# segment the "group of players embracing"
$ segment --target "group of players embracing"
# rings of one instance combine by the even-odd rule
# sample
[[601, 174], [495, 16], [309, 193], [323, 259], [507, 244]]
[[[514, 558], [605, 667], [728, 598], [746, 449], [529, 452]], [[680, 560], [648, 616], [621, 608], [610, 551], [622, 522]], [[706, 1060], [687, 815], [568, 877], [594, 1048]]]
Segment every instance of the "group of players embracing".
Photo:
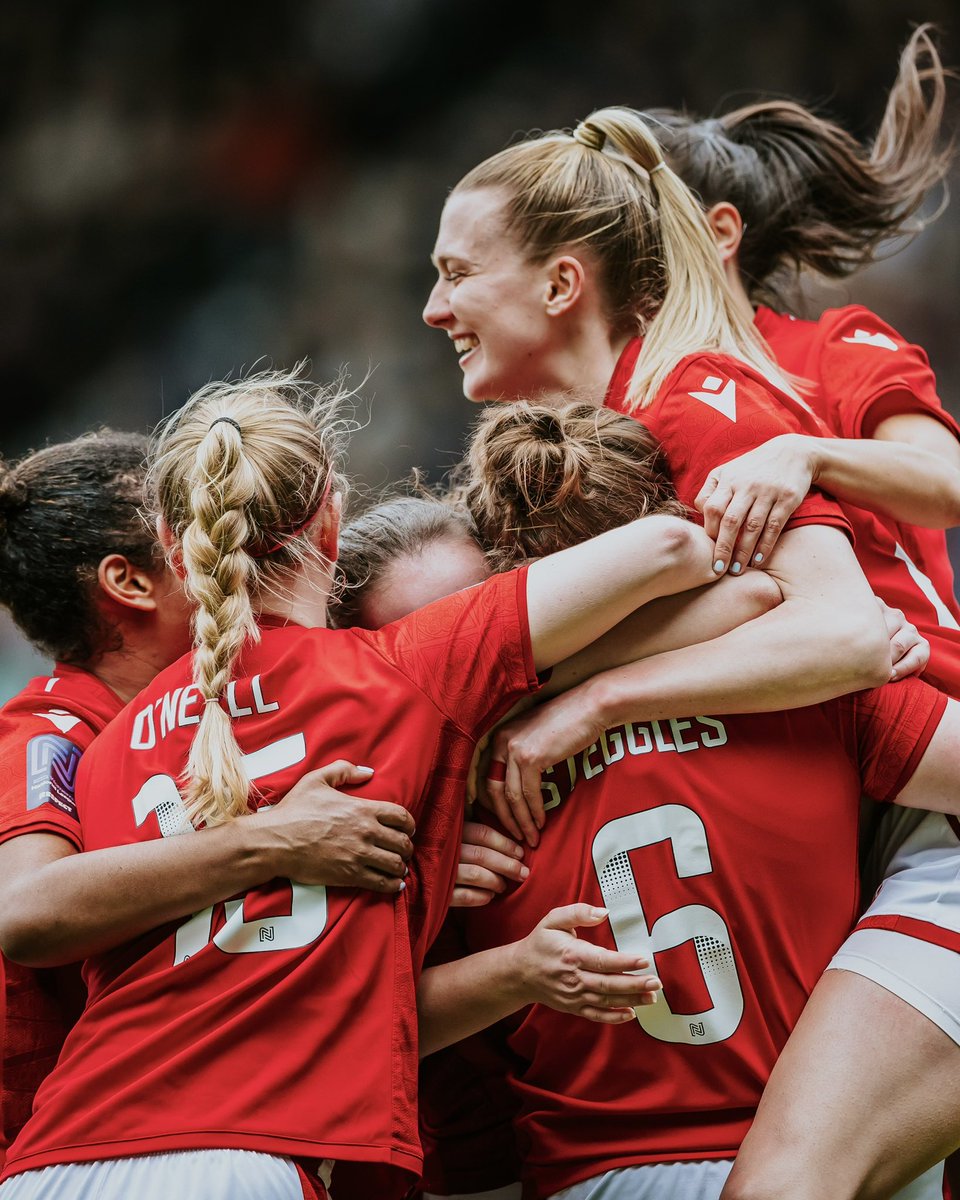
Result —
[[460, 180], [443, 207], [426, 321], [454, 341], [468, 400], [488, 402], [447, 494], [388, 499], [344, 524], [342, 396], [279, 370], [203, 387], [147, 441], [107, 430], [39, 451], [0, 473], [0, 595], [27, 637], [57, 660], [0, 712], [0, 944], [3, 950], [3, 1199], [116, 1200], [454, 1197], [589, 1200], [830, 1200], [943, 1196], [943, 1162], [960, 1144], [960, 617], [942, 530], [960, 522], [960, 429], [943, 408], [924, 352], [858, 305], [802, 321], [784, 313], [776, 291], [804, 270], [844, 278], [911, 227], [949, 162], [939, 146], [946, 76], [926, 28], [910, 38], [877, 135], [868, 146], [796, 103], [764, 101], [703, 122], [677, 112], [602, 108], [568, 131], [535, 136], [493, 155]]

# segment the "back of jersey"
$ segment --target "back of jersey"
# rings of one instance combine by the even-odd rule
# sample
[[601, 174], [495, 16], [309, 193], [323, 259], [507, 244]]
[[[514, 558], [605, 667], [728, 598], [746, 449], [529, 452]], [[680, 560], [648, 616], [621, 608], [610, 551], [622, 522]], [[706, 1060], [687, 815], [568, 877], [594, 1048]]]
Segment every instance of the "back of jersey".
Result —
[[878, 711], [822, 706], [789, 713], [655, 722], [610, 729], [597, 745], [546, 774], [550, 810], [539, 847], [525, 856], [532, 873], [521, 886], [467, 917], [471, 950], [520, 938], [553, 906], [582, 901], [609, 909], [609, 924], [579, 934], [603, 945], [651, 957], [665, 988], [656, 1005], [637, 1009], [635, 1024], [601, 1026], [536, 1005], [517, 1018], [508, 1045], [523, 1064], [513, 1081], [523, 1110], [518, 1122], [521, 1151], [538, 1195], [547, 1195], [614, 1167], [650, 1162], [733, 1157], [746, 1131], [773, 1064], [822, 970], [849, 930], [857, 910], [857, 832], [861, 774], [880, 792], [899, 779], [914, 748], [900, 741], [895, 721], [925, 747], [923, 732], [939, 697], [916, 680], [909, 690], [863, 694], [882, 698]]
[[[342, 757], [377, 770], [367, 794], [408, 806], [420, 825], [410, 885], [397, 899], [352, 889], [327, 889], [279, 879], [144, 936], [86, 964], [90, 1001], [9, 1160], [16, 1168], [189, 1147], [226, 1146], [293, 1155], [381, 1162], [417, 1173], [415, 975], [419, 965], [420, 927], [436, 926], [452, 885], [462, 808], [462, 787], [475, 739], [490, 717], [535, 685], [526, 626], [516, 602], [526, 582], [513, 574], [433, 607], [428, 626], [408, 621], [375, 635], [285, 627], [264, 629], [261, 643], [248, 649], [224, 698], [260, 804], [275, 803], [305, 772]], [[177, 785], [203, 705], [183, 659], [129, 706], [83, 764], [78, 790], [85, 842], [89, 849], [157, 837], [195, 837]], [[488, 617], [499, 606], [505, 612], [500, 625]], [[456, 712], [442, 700], [446, 691], [456, 698]]]

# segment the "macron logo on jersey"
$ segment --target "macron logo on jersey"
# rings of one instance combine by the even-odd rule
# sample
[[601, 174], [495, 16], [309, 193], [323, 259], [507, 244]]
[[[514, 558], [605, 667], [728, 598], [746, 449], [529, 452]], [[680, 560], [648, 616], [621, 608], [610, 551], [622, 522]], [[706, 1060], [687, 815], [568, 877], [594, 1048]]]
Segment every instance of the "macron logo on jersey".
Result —
[[731, 378], [725, 381], [720, 377], [711, 375], [705, 378], [700, 391], [692, 391], [688, 393], [691, 397], [707, 404], [726, 417], [732, 422], [736, 422], [736, 390], [735, 383]]
[[53, 725], [63, 733], [68, 732], [80, 723], [81, 719], [63, 710], [54, 709], [46, 712], [39, 712], [31, 715], [49, 720]]
[[869, 345], [894, 351], [898, 351], [898, 345], [892, 338], [880, 331], [872, 332], [858, 327], [852, 336], [844, 336], [841, 340], [852, 344]]

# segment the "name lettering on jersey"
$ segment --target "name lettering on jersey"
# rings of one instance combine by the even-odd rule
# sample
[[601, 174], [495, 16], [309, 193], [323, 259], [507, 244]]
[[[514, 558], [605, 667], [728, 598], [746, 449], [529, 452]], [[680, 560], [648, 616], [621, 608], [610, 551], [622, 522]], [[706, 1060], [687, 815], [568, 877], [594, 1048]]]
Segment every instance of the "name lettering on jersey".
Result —
[[64, 733], [68, 732], [81, 722], [81, 718], [74, 715], [65, 710], [55, 709], [44, 712], [39, 712], [31, 714], [37, 717], [47, 719], [58, 729]]
[[74, 793], [76, 775], [82, 751], [72, 742], [55, 734], [42, 734], [32, 738], [27, 745], [27, 780], [26, 801], [28, 810], [33, 810], [45, 804], [49, 804], [76, 820], [77, 814]]
[[638, 756], [656, 752], [663, 753], [675, 752], [680, 753], [717, 748], [727, 744], [728, 736], [723, 722], [713, 717], [699, 716], [687, 719], [673, 719], [640, 724], [631, 722], [605, 731], [599, 740], [581, 753], [570, 757], [545, 771], [541, 783], [545, 809], [555, 808], [571, 793], [579, 778], [590, 780], [627, 755]]
[[[166, 693], [139, 711], [134, 720], [130, 747], [135, 750], [150, 750], [177, 728], [199, 724], [203, 703], [198, 687], [192, 684]], [[278, 701], [270, 701], [264, 696], [260, 674], [248, 680], [233, 681], [228, 685], [225, 697], [227, 711], [232, 718], [237, 719], [278, 711], [280, 705]]]
[[881, 331], [871, 332], [867, 329], [857, 328], [852, 336], [844, 336], [840, 339], [851, 344], [869, 345], [894, 351], [899, 349], [898, 344], [890, 337]]
[[52, 691], [55, 686], [59, 681], [59, 677], [50, 677], [44, 687], [44, 691], [48, 692]]
[[687, 394], [707, 404], [726, 417], [732, 422], [736, 422], [736, 388], [734, 380], [730, 379], [724, 380], [720, 377], [712, 375], [705, 378], [700, 391], [692, 391]]

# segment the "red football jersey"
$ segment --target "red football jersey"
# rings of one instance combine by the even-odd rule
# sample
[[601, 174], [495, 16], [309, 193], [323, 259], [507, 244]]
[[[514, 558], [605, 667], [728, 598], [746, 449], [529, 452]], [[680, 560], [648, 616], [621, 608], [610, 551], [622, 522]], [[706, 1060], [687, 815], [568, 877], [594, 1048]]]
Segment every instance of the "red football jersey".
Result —
[[[833, 436], [822, 420], [810, 409], [777, 390], [750, 366], [720, 354], [701, 354], [683, 359], [648, 406], [632, 414], [659, 438], [680, 500], [692, 509], [693, 502], [710, 470], [783, 433], [801, 433], [814, 436]], [[960, 698], [960, 628], [930, 583], [896, 542], [890, 530], [873, 514], [849, 504], [838, 503], [814, 489], [800, 505], [786, 527], [813, 523], [834, 525], [854, 531], [856, 556], [874, 592], [893, 608], [900, 608], [930, 642], [931, 656], [924, 678], [950, 695]], [[605, 400], [606, 406], [626, 412], [626, 393], [641, 344], [636, 338], [623, 350]]]
[[[871, 437], [877, 425], [890, 415], [917, 412], [934, 418], [960, 439], [960, 425], [945, 411], [937, 393], [935, 377], [923, 348], [906, 341], [900, 334], [867, 309], [854, 305], [825, 311], [818, 321], [804, 321], [760, 306], [755, 322], [782, 366], [813, 384], [810, 402], [835, 435], [846, 438]], [[960, 608], [955, 597], [954, 576], [943, 531], [904, 524], [882, 517], [909, 558], [930, 581], [955, 622], [960, 620]]]
[[[85, 963], [89, 1005], [66, 1041], [59, 1064], [40, 1089], [33, 1117], [8, 1153], [7, 1173], [56, 1162], [92, 1160], [164, 1150], [217, 1147], [390, 1165], [398, 1184], [421, 1167], [416, 1125], [417, 1031], [414, 988], [425, 945], [433, 940], [444, 915], [457, 865], [464, 784], [476, 738], [519, 698], [536, 687], [526, 613], [526, 569], [520, 569], [435, 603], [379, 631], [310, 629], [266, 623], [260, 643], [247, 648], [224, 698], [261, 805], [275, 802], [306, 772], [340, 757], [376, 768], [371, 794], [407, 806], [417, 819], [416, 850], [406, 891], [394, 899], [359, 890], [306, 886], [280, 878]], [[162, 673], [117, 719], [82, 760], [77, 793], [86, 849], [166, 836], [194, 836], [174, 780], [183, 772], [201, 706], [187, 657]]]
[[[93, 739], [122, 708], [120, 698], [88, 672], [57, 663], [54, 675], [35, 678], [0, 710], [0, 843], [25, 833], [60, 834], [79, 849], [83, 847], [73, 792], [79, 758]], [[8, 1146], [30, 1115], [36, 1090], [57, 1061], [66, 1034], [82, 1009], [84, 993], [79, 966], [39, 971], [0, 958], [0, 1035], [3, 1041], [0, 1062], [0, 1164]]]
[[520, 939], [554, 906], [583, 901], [609, 909], [609, 925], [579, 931], [579, 936], [627, 952], [648, 952], [665, 987], [657, 1004], [638, 1009], [636, 1024], [602, 1026], [537, 1005], [516, 1015], [508, 1046], [523, 1063], [511, 1079], [521, 1105], [518, 1130], [526, 1172], [541, 1197], [615, 1167], [650, 1162], [733, 1157], [750, 1123], [769, 1074], [814, 985], [858, 914], [857, 842], [861, 790], [879, 801], [892, 801], [912, 775], [943, 713], [946, 698], [916, 679], [791, 712], [634, 723], [607, 731], [598, 744], [546, 772], [550, 809], [539, 847], [527, 851], [528, 879], [484, 908], [464, 911], [472, 951]]

